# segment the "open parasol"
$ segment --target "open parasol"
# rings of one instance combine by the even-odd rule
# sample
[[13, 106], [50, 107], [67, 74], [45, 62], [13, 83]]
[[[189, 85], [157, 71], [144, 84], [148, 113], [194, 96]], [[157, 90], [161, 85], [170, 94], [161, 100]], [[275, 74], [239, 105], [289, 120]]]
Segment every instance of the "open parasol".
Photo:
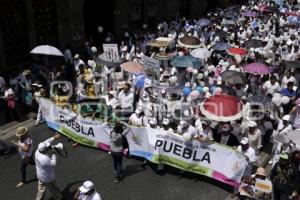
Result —
[[200, 105], [200, 110], [203, 115], [209, 119], [214, 121], [218, 121], [227, 122], [236, 120], [240, 119], [243, 115], [243, 105], [241, 101], [235, 97], [234, 96], [224, 95], [214, 95], [203, 101]]
[[270, 74], [272, 71], [269, 67], [264, 64], [260, 63], [252, 63], [250, 64], [249, 64], [243, 67], [243, 71], [254, 75], [263, 75]]
[[145, 72], [144, 68], [139, 62], [133, 61], [131, 62], [126, 62], [121, 64], [121, 68], [125, 71], [132, 73], [141, 74], [145, 74]]
[[192, 49], [199, 48], [201, 43], [199, 39], [195, 37], [191, 36], [185, 36], [181, 38], [178, 41], [178, 45], [181, 47], [188, 48]]

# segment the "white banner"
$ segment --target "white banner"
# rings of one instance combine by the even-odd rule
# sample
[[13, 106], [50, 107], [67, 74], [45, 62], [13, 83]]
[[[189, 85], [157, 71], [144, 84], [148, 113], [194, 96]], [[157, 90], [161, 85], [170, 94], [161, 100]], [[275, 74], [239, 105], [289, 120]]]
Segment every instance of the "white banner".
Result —
[[147, 75], [153, 77], [154, 80], [159, 80], [160, 74], [160, 64], [159, 60], [154, 59], [150, 57], [143, 55], [142, 58], [143, 65]]
[[148, 128], [132, 128], [128, 134], [127, 137], [130, 148], [130, 154], [143, 157], [153, 162], [157, 163], [161, 162], [183, 170], [201, 174], [226, 183], [236, 187], [238, 187], [245, 170], [247, 163], [245, 157], [238, 152], [226, 146], [221, 145], [217, 143], [212, 143], [196, 141], [195, 140], [189, 141], [184, 140], [182, 136], [160, 130]]
[[[238, 187], [247, 164], [245, 157], [238, 152], [226, 146], [215, 143], [211, 143], [195, 141], [186, 141], [181, 136], [161, 130], [142, 127], [131, 127], [126, 136], [128, 140], [130, 154], [136, 156], [143, 157], [152, 162], [157, 163], [163, 163], [187, 171], [207, 176], [233, 186]], [[77, 142], [86, 145], [106, 150], [110, 150], [110, 133], [113, 127], [109, 126], [107, 123], [89, 118], [83, 118], [68, 109], [64, 109], [55, 105], [52, 101], [42, 98], [41, 100], [42, 112], [48, 126], [72, 139]]]
[[118, 45], [116, 44], [103, 44], [103, 49], [106, 60], [112, 62], [118, 60], [119, 60], [119, 54]]

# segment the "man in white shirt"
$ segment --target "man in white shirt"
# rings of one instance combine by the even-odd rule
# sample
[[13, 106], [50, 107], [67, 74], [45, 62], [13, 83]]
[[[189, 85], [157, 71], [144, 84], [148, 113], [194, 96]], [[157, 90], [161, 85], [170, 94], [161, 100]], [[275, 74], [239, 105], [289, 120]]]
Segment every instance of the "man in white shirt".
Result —
[[77, 200], [102, 200], [101, 196], [100, 195], [96, 190], [92, 181], [85, 181], [78, 189], [77, 193], [75, 195], [74, 199]]
[[124, 110], [125, 114], [126, 114], [127, 112], [127, 116], [124, 117], [126, 117], [131, 114], [128, 114], [133, 112], [133, 108], [134, 96], [132, 92], [130, 92], [130, 84], [126, 83], [123, 90], [119, 93], [118, 97], [121, 108]]
[[268, 94], [272, 94], [272, 95], [277, 92], [280, 92], [281, 89], [279, 84], [276, 80], [276, 77], [275, 76], [271, 76], [270, 78], [271, 79], [267, 81], [263, 84], [262, 89], [263, 89], [265, 94], [267, 95]]
[[75, 54], [74, 59], [74, 67], [77, 73], [78, 71], [79, 73], [79, 66], [81, 65], [85, 65], [84, 61], [80, 59], [80, 55], [79, 54]]
[[43, 142], [39, 143], [37, 151], [35, 153], [35, 159], [37, 175], [38, 183], [38, 192], [36, 198], [36, 200], [42, 200], [47, 189], [49, 189], [55, 200], [63, 199], [60, 191], [58, 187], [56, 186], [55, 181], [55, 177], [54, 168], [56, 165], [56, 155], [51, 153], [51, 143], [56, 139], [60, 137], [58, 134], [51, 138], [50, 138]]
[[243, 137], [241, 141], [239, 146], [238, 146], [237, 150], [244, 155], [249, 163], [250, 164], [246, 167], [244, 175], [251, 175], [252, 168], [253, 164], [257, 161], [257, 158], [255, 150], [251, 147], [250, 147], [249, 143], [249, 139], [245, 137]]

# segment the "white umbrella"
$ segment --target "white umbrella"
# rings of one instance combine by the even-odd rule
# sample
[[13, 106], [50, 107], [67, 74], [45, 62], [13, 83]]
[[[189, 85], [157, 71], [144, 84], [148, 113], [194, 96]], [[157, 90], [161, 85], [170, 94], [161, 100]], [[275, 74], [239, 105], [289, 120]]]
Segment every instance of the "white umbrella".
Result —
[[39, 46], [38, 46], [33, 49], [32, 49], [30, 53], [33, 54], [47, 55], [48, 57], [48, 55], [53, 56], [64, 56], [62, 52], [58, 49], [55, 47], [48, 45], [41, 45]]
[[199, 59], [207, 61], [207, 59], [211, 56], [211, 52], [208, 49], [204, 48], [200, 48], [192, 50], [190, 54], [194, 57]]

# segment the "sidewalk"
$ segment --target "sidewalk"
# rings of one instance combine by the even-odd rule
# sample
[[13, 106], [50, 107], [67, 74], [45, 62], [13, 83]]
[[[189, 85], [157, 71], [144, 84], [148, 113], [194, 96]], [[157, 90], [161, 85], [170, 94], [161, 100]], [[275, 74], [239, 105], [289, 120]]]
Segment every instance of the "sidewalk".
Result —
[[1, 126], [0, 127], [0, 140], [6, 140], [10, 137], [14, 135], [17, 128], [21, 126], [23, 126], [27, 128], [34, 126], [36, 115], [36, 113], [28, 113], [25, 120], [21, 122], [14, 121]]

